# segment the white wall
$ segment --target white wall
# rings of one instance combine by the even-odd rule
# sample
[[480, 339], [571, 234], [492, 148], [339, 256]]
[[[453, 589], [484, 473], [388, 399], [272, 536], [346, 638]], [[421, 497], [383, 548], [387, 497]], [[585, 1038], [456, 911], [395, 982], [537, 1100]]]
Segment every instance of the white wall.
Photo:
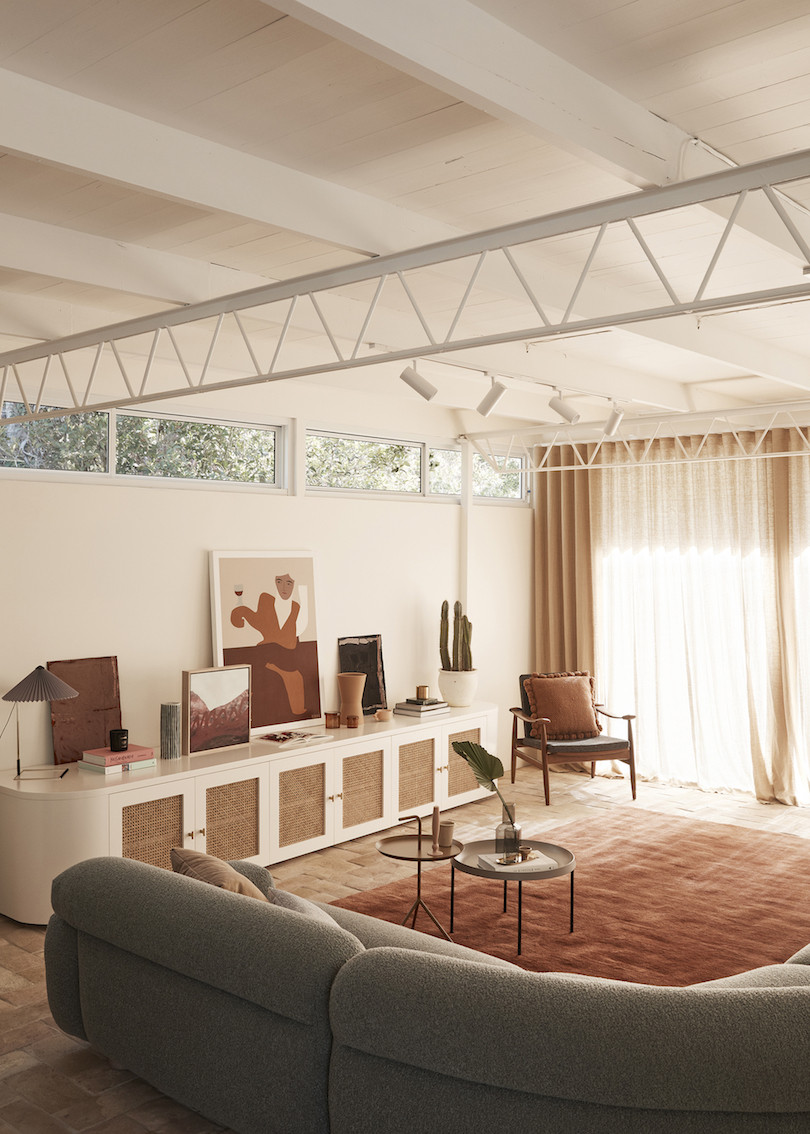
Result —
[[[0, 652], [0, 692], [10, 688], [36, 666], [57, 659], [117, 655], [124, 725], [135, 742], [157, 744], [160, 702], [180, 699], [181, 670], [213, 665], [210, 621], [208, 555], [210, 549], [309, 549], [315, 554], [317, 615], [324, 709], [337, 708], [337, 637], [354, 634], [381, 633], [389, 704], [413, 694], [417, 682], [437, 686], [439, 611], [442, 599], [458, 596], [460, 509], [457, 503], [339, 497], [298, 497], [206, 486], [197, 488], [65, 478], [6, 475], [0, 472], [2, 634]], [[500, 711], [499, 755], [508, 757], [509, 706], [515, 703], [516, 677], [532, 665], [532, 516], [529, 508], [476, 503], [470, 521], [469, 612], [474, 625], [474, 662], [480, 673], [479, 698], [498, 704]], [[48, 705], [20, 705], [24, 764], [52, 760]], [[16, 750], [13, 719], [0, 742], [0, 767], [13, 767]], [[11, 705], [0, 701], [0, 729]]]

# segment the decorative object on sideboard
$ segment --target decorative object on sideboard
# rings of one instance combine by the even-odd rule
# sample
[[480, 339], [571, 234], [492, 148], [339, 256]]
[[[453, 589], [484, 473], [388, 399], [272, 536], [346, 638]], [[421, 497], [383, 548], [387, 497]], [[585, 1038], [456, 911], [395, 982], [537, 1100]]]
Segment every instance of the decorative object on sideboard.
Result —
[[25, 774], [44, 776], [62, 776], [65, 772], [59, 772], [56, 767], [36, 768], [27, 769], [25, 773], [21, 772], [20, 743], [19, 702], [65, 701], [79, 696], [78, 691], [42, 666], [37, 666], [35, 669], [4, 695], [2, 699], [14, 703], [14, 710], [16, 714], [16, 742], [17, 746], [16, 769], [16, 779], [21, 778]]
[[340, 712], [325, 712], [325, 727], [328, 729], [336, 729], [340, 727]]
[[250, 707], [251, 681], [251, 666], [246, 664], [189, 671], [182, 671], [182, 751], [185, 756], [248, 744], [250, 740], [251, 714]]
[[119, 753], [128, 751], [128, 729], [118, 728], [120, 729], [111, 729], [109, 733], [109, 748], [112, 752]]
[[179, 758], [181, 754], [181, 702], [169, 702], [161, 704], [160, 721], [160, 754], [162, 759], [172, 759]]
[[387, 708], [377, 709], [374, 715], [374, 719], [380, 722], [390, 721], [393, 715], [393, 711]]
[[362, 697], [362, 712], [366, 715], [373, 715], [377, 710], [386, 708], [387, 703], [381, 641], [381, 634], [364, 636], [342, 637], [338, 639], [339, 668], [343, 672], [359, 672], [367, 675]]
[[453, 741], [452, 746], [456, 753], [464, 759], [471, 769], [478, 783], [487, 790], [497, 794], [501, 802], [503, 810], [503, 818], [496, 831], [496, 841], [503, 845], [509, 842], [510, 852], [503, 852], [517, 855], [521, 837], [521, 829], [515, 820], [515, 804], [506, 801], [499, 790], [496, 781], [504, 776], [504, 768], [501, 760], [473, 741]]
[[313, 557], [310, 551], [212, 551], [210, 560], [214, 658], [215, 666], [245, 664], [251, 666], [251, 727], [256, 732], [272, 728], [290, 728], [321, 717]]
[[337, 679], [340, 696], [340, 725], [347, 725], [349, 716], [355, 716], [359, 718], [362, 716], [362, 698], [367, 674], [358, 672], [342, 672], [337, 674]]
[[456, 600], [454, 607], [452, 655], [449, 646], [449, 603], [446, 599], [442, 604], [440, 622], [440, 638], [439, 642], [441, 667], [438, 678], [440, 692], [443, 699], [452, 707], [466, 707], [473, 703], [477, 689], [477, 671], [473, 670], [471, 650], [472, 624], [464, 613], [461, 602]]
[[78, 697], [66, 702], [55, 702], [50, 705], [55, 764], [65, 764], [77, 761], [84, 750], [107, 745], [110, 729], [121, 728], [122, 720], [117, 659], [116, 655], [53, 661], [47, 663], [48, 671], [78, 690]]

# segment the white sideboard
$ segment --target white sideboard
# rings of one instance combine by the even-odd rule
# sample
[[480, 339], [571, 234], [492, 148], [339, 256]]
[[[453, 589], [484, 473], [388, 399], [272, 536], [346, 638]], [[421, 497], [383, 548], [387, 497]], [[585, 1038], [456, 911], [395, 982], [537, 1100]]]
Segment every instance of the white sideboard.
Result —
[[247, 859], [265, 866], [395, 825], [401, 815], [429, 815], [434, 805], [451, 808], [486, 794], [451, 744], [464, 738], [491, 746], [497, 735], [497, 708], [490, 705], [477, 705], [425, 720], [396, 715], [387, 723], [365, 718], [358, 729], [315, 730], [319, 738], [291, 749], [258, 739], [243, 747], [159, 762], [154, 768], [106, 776], [71, 765], [63, 778], [15, 780], [13, 769], [0, 773], [0, 913], [23, 923], [45, 924], [51, 915], [50, 890], [53, 877], [69, 866], [88, 857], [111, 855], [129, 857], [170, 869], [169, 848], [182, 845], [230, 859]]

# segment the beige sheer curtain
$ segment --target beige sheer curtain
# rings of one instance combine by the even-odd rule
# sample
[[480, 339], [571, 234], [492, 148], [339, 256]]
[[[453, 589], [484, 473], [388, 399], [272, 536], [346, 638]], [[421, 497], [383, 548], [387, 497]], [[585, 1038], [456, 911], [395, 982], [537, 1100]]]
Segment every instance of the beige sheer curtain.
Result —
[[[594, 672], [594, 627], [589, 488], [588, 472], [560, 472], [535, 473], [534, 497], [535, 501], [536, 649], [535, 665], [538, 672], [554, 672], [581, 669]], [[572, 453], [566, 446], [553, 450], [551, 468], [571, 463]]]
[[[594, 662], [603, 701], [636, 711], [637, 757], [642, 774], [675, 783], [754, 791], [758, 797], [793, 804], [810, 802], [810, 485], [810, 457], [800, 436], [776, 430], [763, 440], [762, 454], [793, 448], [801, 455], [750, 460], [728, 460], [740, 451], [730, 435], [711, 436], [701, 452], [714, 459], [687, 464], [665, 463], [679, 456], [675, 442], [661, 440], [652, 447], [656, 463], [633, 468], [624, 444], [604, 445], [599, 456], [614, 463], [609, 469], [571, 475], [588, 481], [587, 492], [577, 483], [572, 498], [588, 507], [595, 629]], [[568, 562], [581, 566], [580, 548]], [[547, 501], [544, 509], [550, 515], [558, 510]], [[560, 503], [560, 527], [568, 523]]]

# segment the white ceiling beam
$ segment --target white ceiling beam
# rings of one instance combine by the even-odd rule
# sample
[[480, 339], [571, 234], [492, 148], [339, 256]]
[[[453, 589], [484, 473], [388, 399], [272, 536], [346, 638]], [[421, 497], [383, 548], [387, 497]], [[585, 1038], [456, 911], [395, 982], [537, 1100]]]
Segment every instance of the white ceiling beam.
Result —
[[[406, 6], [398, 0], [263, 0], [306, 23], [492, 115], [610, 171], [636, 187], [659, 185], [729, 169], [732, 163], [694, 137], [557, 56], [466, 0], [410, 0]], [[796, 257], [797, 249], [766, 203], [750, 198], [740, 222], [752, 234]], [[810, 230], [807, 214], [790, 202], [785, 202], [794, 222], [808, 239]], [[722, 203], [706, 203], [706, 209], [726, 216]]]
[[166, 198], [232, 214], [305, 235], [369, 255], [392, 252], [457, 235], [452, 228], [370, 196], [77, 95], [0, 68], [0, 149], [84, 172]]
[[271, 5], [503, 121], [508, 121], [581, 157], [585, 156], [642, 187], [677, 179], [681, 144], [685, 134], [466, 0], [407, 0], [310, 0], [264, 0]]
[[[741, 375], [758, 375], [797, 389], [810, 391], [810, 374], [807, 357], [727, 328], [714, 318], [699, 320], [687, 317], [676, 320], [662, 320], [656, 326], [653, 338], [658, 343], [663, 342], [736, 368]], [[640, 325], [635, 328], [640, 335], [646, 335], [651, 328]]]
[[198, 302], [223, 294], [269, 282], [266, 278], [202, 261], [8, 214], [0, 214], [0, 267], [151, 298], [161, 302], [182, 304]]

